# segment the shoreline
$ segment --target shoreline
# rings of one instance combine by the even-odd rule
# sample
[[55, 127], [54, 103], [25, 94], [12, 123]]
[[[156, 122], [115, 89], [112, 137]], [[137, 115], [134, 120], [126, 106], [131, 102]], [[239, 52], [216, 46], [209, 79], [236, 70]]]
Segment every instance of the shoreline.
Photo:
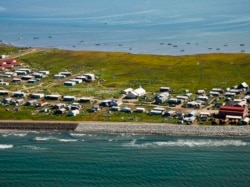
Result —
[[88, 121], [69, 122], [67, 121], [36, 121], [22, 120], [18, 121], [2, 120], [0, 122], [0, 133], [24, 131], [36, 131], [63, 132], [86, 133], [109, 134], [118, 134], [122, 133], [131, 134], [141, 134], [154, 135], [177, 136], [190, 136], [213, 137], [250, 137], [250, 126], [217, 126], [183, 125], [179, 125], [164, 123], [165, 124], [155, 123], [150, 123], [116, 122], [110, 122]]

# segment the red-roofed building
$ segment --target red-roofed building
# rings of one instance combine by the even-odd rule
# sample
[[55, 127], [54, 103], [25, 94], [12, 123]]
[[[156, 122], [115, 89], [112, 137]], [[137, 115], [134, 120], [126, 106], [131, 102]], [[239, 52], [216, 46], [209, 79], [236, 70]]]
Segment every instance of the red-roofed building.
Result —
[[218, 114], [220, 118], [226, 118], [226, 116], [238, 116], [243, 118], [243, 119], [248, 116], [248, 109], [247, 107], [239, 106], [232, 106], [225, 105], [221, 106], [219, 110], [219, 114]]

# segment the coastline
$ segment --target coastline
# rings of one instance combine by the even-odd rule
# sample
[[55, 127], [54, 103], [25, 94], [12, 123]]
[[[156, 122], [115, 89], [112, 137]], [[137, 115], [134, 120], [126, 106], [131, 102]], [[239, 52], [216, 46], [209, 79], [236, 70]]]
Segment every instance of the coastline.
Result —
[[0, 133], [10, 132], [17, 131], [53, 131], [59, 131], [79, 133], [87, 133], [110, 134], [118, 133], [135, 134], [162, 135], [169, 136], [192, 136], [215, 137], [250, 137], [250, 126], [212, 126], [186, 125], [179, 125], [164, 123], [165, 124], [155, 123], [143, 123], [121, 122], [110, 122], [88, 121], [71, 122], [63, 121], [31, 121], [27, 120], [23, 121], [22, 120], [18, 121], [9, 121], [0, 120]]

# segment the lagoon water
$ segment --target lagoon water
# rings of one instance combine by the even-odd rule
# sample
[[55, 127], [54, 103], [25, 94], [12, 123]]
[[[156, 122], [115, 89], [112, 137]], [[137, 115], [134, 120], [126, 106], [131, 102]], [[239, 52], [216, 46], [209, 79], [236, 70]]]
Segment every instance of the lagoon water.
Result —
[[0, 133], [0, 186], [70, 186], [177, 186], [228, 186], [249, 186], [250, 182], [250, 138], [227, 138], [177, 137], [146, 135], [112, 134], [87, 134], [65, 133], [51, 133], [33, 132], [25, 133], [18, 132], [14, 133]]
[[76, 0], [72, 1], [64, 0], [41, 0], [37, 1], [31, 0], [0, 0], [0, 23], [1, 27], [0, 36], [0, 40], [5, 43], [19, 46], [34, 47], [56, 47], [64, 49], [77, 50], [116, 51], [121, 51], [133, 53], [168, 54], [175, 55], [222, 52], [250, 52], [250, 5], [249, 0], [211, 0], [207, 1], [203, 0], [128, 0], [124, 1], [118, 0]]

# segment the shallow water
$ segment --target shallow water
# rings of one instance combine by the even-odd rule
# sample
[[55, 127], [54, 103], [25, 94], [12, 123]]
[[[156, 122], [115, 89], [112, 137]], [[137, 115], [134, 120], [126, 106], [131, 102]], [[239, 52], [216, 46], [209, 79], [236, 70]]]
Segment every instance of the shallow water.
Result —
[[248, 186], [250, 181], [250, 138], [216, 138], [155, 136], [120, 134], [88, 134], [66, 133], [46, 133], [32, 132], [30, 133], [4, 133], [0, 134], [0, 186], [126, 186], [130, 185], [135, 186], [242, 186]]
[[121, 51], [133, 53], [168, 54], [177, 55], [219, 52], [250, 52], [250, 41], [249, 37], [250, 33], [250, 4], [248, 0], [219, 0], [202, 1], [198, 0], [180, 0], [176, 1], [168, 0], [129, 0], [125, 1], [109, 0], [101, 0], [85, 1], [79, 0], [69, 1], [63, 0], [59, 2], [47, 0], [39, 1], [27, 0], [23, 1], [11, 0], [1, 0], [0, 5], [0, 22], [1, 26], [0, 39], [4, 42], [20, 46], [45, 47], [58, 47], [63, 49], [80, 50], [113, 51]]

